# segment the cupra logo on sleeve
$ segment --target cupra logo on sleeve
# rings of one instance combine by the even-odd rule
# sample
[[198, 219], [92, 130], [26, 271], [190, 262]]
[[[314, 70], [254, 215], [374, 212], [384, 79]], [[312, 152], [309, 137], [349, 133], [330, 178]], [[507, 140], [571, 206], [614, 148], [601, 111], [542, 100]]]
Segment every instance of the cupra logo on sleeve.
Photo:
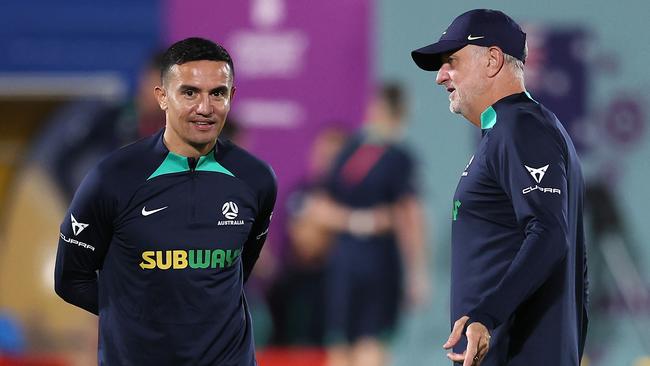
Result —
[[73, 230], [73, 234], [76, 236], [80, 234], [83, 230], [89, 226], [89, 224], [83, 223], [78, 222], [72, 214], [70, 214], [71, 220], [71, 225]]
[[545, 173], [549, 166], [548, 164], [544, 166], [539, 168], [532, 168], [528, 166], [524, 165], [533, 178], [537, 183], [541, 183], [541, 181], [543, 178]]
[[543, 187], [539, 186], [547, 171], [549, 167], [549, 164], [546, 165], [539, 168], [534, 168], [524, 165], [524, 166], [530, 174], [537, 184], [536, 185], [527, 187], [522, 190], [522, 192], [524, 195], [534, 191], [538, 191], [544, 193], [561, 194], [561, 190], [558, 188]]

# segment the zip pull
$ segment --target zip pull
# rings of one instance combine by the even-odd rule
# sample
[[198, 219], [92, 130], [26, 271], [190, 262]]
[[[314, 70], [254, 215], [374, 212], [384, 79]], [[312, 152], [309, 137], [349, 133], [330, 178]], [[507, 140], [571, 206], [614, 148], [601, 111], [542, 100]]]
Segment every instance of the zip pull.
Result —
[[188, 157], [188, 165], [190, 169], [190, 171], [194, 172], [197, 165], [198, 161], [198, 159], [193, 157]]

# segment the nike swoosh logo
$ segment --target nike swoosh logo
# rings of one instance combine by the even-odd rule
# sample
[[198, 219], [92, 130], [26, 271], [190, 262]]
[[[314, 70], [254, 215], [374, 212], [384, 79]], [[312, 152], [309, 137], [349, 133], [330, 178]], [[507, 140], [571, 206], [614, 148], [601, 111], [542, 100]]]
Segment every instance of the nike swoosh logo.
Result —
[[467, 40], [475, 40], [480, 39], [486, 37], [484, 36], [477, 36], [473, 37], [472, 35], [468, 35]]
[[142, 216], [148, 216], [168, 208], [168, 206], [148, 211], [147, 212], [146, 207], [147, 206], [143, 207], [141, 212]]

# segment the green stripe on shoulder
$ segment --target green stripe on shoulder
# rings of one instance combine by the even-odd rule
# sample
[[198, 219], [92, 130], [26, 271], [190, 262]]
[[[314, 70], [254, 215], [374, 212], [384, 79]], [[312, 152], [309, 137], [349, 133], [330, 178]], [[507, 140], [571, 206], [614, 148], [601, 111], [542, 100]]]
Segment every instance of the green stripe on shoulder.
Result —
[[227, 169], [222, 165], [215, 160], [213, 152], [207, 155], [200, 157], [195, 170], [198, 171], [205, 171], [222, 173], [230, 176], [234, 177], [234, 174]]
[[525, 92], [525, 93], [528, 98], [534, 102], [538, 104], [540, 103], [534, 99], [528, 91]]
[[187, 158], [177, 154], [169, 152], [165, 159], [157, 169], [151, 174], [147, 180], [149, 180], [158, 176], [162, 175], [175, 173], [189, 171], [189, 167]]
[[481, 123], [481, 129], [489, 129], [493, 127], [496, 123], [497, 119], [497, 115], [496, 112], [492, 106], [490, 106], [484, 111], [483, 111], [480, 117]]

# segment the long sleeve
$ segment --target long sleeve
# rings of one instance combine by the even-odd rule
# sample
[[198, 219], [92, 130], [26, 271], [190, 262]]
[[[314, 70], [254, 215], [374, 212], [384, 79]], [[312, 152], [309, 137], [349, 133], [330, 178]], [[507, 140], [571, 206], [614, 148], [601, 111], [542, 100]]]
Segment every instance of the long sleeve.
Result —
[[83, 181], [77, 191], [62, 223], [60, 229], [59, 239], [54, 276], [55, 280], [55, 291], [65, 301], [84, 309], [98, 315], [98, 296], [97, 271], [101, 269], [104, 257], [112, 236], [112, 217], [114, 209], [114, 201], [104, 187], [105, 183], [101, 176], [100, 169], [96, 168], [89, 173]]
[[529, 123], [525, 118], [517, 122], [518, 126], [507, 132], [491, 136], [488, 166], [495, 179], [511, 200], [517, 223], [524, 233], [524, 240], [505, 274], [494, 288], [483, 296], [480, 302], [469, 314], [471, 321], [478, 321], [492, 329], [507, 320], [520, 304], [530, 297], [549, 277], [566, 256], [569, 247], [568, 234], [568, 205], [566, 148], [560, 137], [540, 124]]
[[244, 274], [244, 281], [247, 281], [259, 256], [267, 237], [275, 203], [277, 194], [277, 183], [274, 173], [269, 169], [270, 174], [261, 181], [262, 185], [259, 191], [259, 211], [253, 224], [248, 238], [243, 247], [242, 259]]

